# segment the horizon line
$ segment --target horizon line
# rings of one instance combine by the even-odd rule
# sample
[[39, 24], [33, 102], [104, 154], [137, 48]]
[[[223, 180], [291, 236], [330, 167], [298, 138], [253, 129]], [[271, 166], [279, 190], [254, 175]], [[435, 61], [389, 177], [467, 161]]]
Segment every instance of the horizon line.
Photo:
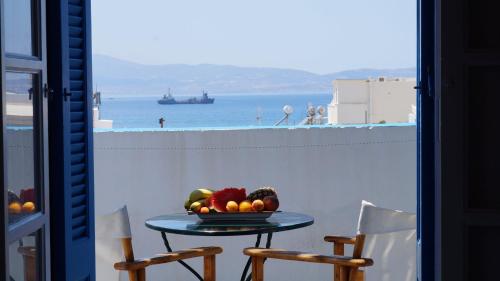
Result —
[[137, 64], [143, 66], [170, 66], [174, 65], [185, 66], [220, 66], [242, 68], [266, 69], [285, 70], [291, 70], [304, 72], [316, 75], [324, 76], [336, 74], [344, 72], [369, 70], [378, 71], [406, 70], [411, 70], [415, 69], [415, 73], [417, 66], [396, 67], [386, 68], [366, 67], [354, 68], [331, 72], [324, 73], [324, 74], [307, 70], [295, 68], [274, 67], [268, 66], [248, 66], [229, 64], [197, 63], [199, 64], [179, 63], [171, 63], [153, 64], [149, 64], [128, 59], [121, 58], [106, 54], [98, 53], [92, 53], [92, 56], [99, 56], [106, 57], [125, 62], [130, 63]]

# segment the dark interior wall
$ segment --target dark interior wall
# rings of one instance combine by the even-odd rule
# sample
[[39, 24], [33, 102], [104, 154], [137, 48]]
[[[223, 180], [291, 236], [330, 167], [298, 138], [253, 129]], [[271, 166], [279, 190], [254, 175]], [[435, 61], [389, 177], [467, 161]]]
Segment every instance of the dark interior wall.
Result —
[[436, 93], [440, 100], [440, 121], [439, 134], [436, 140], [439, 148], [438, 155], [438, 182], [439, 196], [437, 200], [438, 213], [440, 222], [438, 236], [441, 257], [437, 261], [441, 274], [441, 280], [499, 280], [498, 270], [496, 266], [500, 245], [497, 241], [500, 236], [500, 185], [497, 179], [500, 158], [499, 135], [500, 124], [497, 117], [500, 94], [498, 83], [500, 79], [500, 2], [492, 0], [441, 0], [438, 16], [440, 39], [438, 45], [440, 54], [437, 61], [440, 83]]

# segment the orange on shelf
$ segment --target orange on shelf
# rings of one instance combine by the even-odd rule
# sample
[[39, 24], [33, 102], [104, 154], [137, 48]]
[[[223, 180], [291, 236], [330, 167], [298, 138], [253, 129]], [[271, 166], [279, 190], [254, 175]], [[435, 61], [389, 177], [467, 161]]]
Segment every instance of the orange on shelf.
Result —
[[20, 214], [22, 210], [22, 207], [20, 203], [18, 202], [12, 202], [14, 203], [10, 203], [8, 207], [9, 213], [14, 214]]
[[35, 211], [35, 204], [33, 202], [29, 201], [27, 202], [25, 202], [22, 206], [22, 211], [26, 213], [31, 213]]

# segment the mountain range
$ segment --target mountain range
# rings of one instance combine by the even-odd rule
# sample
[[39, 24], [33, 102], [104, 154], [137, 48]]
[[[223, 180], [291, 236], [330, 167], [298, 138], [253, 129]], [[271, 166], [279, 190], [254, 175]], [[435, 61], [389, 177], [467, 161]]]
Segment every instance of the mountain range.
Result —
[[242, 94], [265, 93], [281, 94], [288, 93], [326, 93], [331, 91], [333, 79], [365, 79], [369, 77], [414, 77], [416, 72], [415, 68], [387, 69], [360, 69], [343, 71], [323, 75], [300, 70], [276, 68], [243, 67], [226, 65], [201, 64], [197, 65], [177, 64], [155, 65], [148, 65], [136, 63], [114, 58], [109, 56], [94, 54], [93, 59], [93, 85], [106, 96], [110, 97], [127, 96], [160, 96], [165, 94], [170, 87], [175, 96], [188, 95], [193, 96], [200, 95], [202, 90], [206, 90], [211, 94]]

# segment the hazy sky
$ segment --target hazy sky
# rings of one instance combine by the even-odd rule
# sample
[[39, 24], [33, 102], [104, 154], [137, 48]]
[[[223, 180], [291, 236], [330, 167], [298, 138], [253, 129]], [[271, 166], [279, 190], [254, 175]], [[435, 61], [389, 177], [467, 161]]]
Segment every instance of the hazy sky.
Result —
[[92, 0], [93, 38], [93, 52], [146, 64], [165, 64], [176, 63], [197, 64], [204, 63], [303, 69], [317, 73], [325, 73], [358, 68], [394, 68], [415, 66], [416, 56], [416, 0]]

